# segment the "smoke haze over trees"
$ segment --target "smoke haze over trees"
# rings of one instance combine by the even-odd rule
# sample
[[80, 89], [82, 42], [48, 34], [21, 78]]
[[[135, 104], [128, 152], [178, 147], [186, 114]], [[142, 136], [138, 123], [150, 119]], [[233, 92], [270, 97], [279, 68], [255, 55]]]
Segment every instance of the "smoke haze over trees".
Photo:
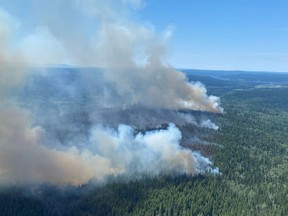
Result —
[[[1, 96], [0, 117], [0, 148], [1, 152], [0, 167], [1, 183], [22, 183], [83, 184], [92, 179], [103, 181], [107, 176], [124, 174], [145, 173], [156, 175], [161, 173], [194, 174], [212, 170], [210, 160], [200, 154], [180, 146], [182, 134], [175, 124], [192, 124], [197, 127], [219, 129], [210, 119], [194, 120], [192, 114], [182, 114], [179, 110], [201, 111], [219, 113], [224, 112], [218, 97], [208, 95], [205, 86], [199, 82], [190, 82], [184, 73], [175, 70], [165, 62], [166, 45], [172, 33], [168, 27], [162, 34], [157, 34], [152, 25], [135, 21], [131, 15], [145, 5], [143, 1], [102, 1], [98, 0], [80, 1], [47, 1], [30, 0], [24, 3], [19, 1], [29, 13], [33, 22], [29, 22], [18, 12], [13, 11], [11, 3], [5, 1], [5, 6], [0, 11], [1, 40], [0, 49]], [[148, 132], [138, 132], [132, 128], [143, 129], [149, 127], [156, 129]], [[167, 128], [157, 129], [160, 124], [170, 124]], [[90, 67], [90, 71], [85, 71], [84, 67]]]

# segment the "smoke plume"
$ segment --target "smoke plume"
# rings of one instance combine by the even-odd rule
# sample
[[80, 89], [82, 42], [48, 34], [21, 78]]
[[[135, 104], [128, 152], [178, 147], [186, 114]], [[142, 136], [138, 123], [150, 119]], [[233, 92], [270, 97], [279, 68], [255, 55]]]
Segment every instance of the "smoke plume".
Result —
[[[73, 0], [43, 0], [13, 1], [3, 0], [3, 6], [0, 11], [0, 183], [37, 183], [70, 184], [76, 185], [85, 183], [92, 179], [102, 180], [111, 175], [146, 173], [153, 175], [164, 173], [187, 173], [192, 175], [211, 170], [211, 162], [200, 154], [180, 146], [182, 136], [180, 130], [174, 125], [192, 124], [199, 127], [219, 129], [212, 121], [206, 120], [199, 123], [191, 117], [181, 114], [179, 110], [196, 110], [223, 113], [218, 97], [208, 95], [205, 86], [198, 82], [189, 82], [184, 73], [177, 71], [165, 62], [166, 48], [171, 32], [169, 28], [158, 34], [151, 24], [137, 22], [133, 20], [133, 13], [145, 6], [145, 2], [138, 0], [89, 0], [85, 1]], [[160, 124], [174, 122], [165, 129], [156, 129]], [[155, 129], [148, 132], [138, 132], [148, 127]], [[19, 13], [19, 7], [24, 9]]]

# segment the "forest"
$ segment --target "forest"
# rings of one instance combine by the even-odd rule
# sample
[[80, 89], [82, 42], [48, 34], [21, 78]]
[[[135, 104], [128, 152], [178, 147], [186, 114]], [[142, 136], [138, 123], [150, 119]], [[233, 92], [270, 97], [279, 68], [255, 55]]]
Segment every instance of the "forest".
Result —
[[41, 215], [45, 216], [56, 215], [142, 215], [235, 215], [288, 215], [288, 74], [251, 73], [237, 72], [230, 73], [226, 72], [186, 70], [186, 74], [190, 80], [199, 80], [205, 84], [209, 93], [220, 97], [225, 113], [221, 114], [197, 113], [201, 115], [207, 115], [219, 126], [218, 130], [207, 129], [199, 131], [184, 125], [181, 129], [193, 133], [197, 133], [198, 138], [205, 140], [207, 144], [185, 143], [185, 147], [199, 151], [213, 162], [213, 166], [219, 168], [219, 174], [208, 173], [202, 173], [196, 176], [167, 174], [154, 177], [144, 174], [140, 177], [126, 179], [122, 176], [112, 179], [106, 185], [97, 185], [90, 183], [76, 187], [68, 186], [62, 189], [52, 185], [22, 186], [11, 186], [0, 189], [0, 215], [23, 216]]

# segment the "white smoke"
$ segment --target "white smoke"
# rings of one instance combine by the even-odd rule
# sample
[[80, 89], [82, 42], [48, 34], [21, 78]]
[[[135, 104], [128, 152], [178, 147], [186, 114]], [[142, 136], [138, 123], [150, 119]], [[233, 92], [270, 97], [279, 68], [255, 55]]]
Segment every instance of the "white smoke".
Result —
[[207, 128], [215, 130], [218, 130], [219, 128], [219, 126], [218, 126], [209, 119], [205, 120], [203, 120], [200, 124], [201, 127]]
[[184, 119], [186, 123], [199, 127], [211, 129], [216, 130], [220, 129], [219, 128], [219, 126], [218, 126], [213, 122], [209, 119], [203, 119], [205, 120], [201, 119], [200, 121], [197, 121], [193, 115], [185, 113], [178, 113], [179, 118], [180, 118]]
[[44, 131], [38, 127], [31, 128], [29, 125], [29, 118], [25, 113], [15, 109], [16, 110], [3, 110], [0, 114], [1, 125], [0, 130], [1, 141], [0, 146], [1, 150], [0, 155], [0, 179], [5, 182], [22, 183], [26, 182], [35, 183], [49, 182], [55, 184], [81, 184], [85, 183], [91, 179], [103, 180], [106, 176], [127, 173], [131, 174], [142, 173], [148, 173], [151, 175], [170, 173], [181, 173], [194, 174], [209, 170], [211, 162], [199, 154], [193, 153], [189, 150], [181, 148], [179, 144], [181, 137], [181, 133], [178, 128], [171, 124], [167, 130], [152, 131], [145, 134], [139, 133], [135, 136], [132, 127], [121, 125], [119, 126], [118, 131], [101, 127], [92, 128], [90, 140], [84, 147], [71, 146], [60, 149], [52, 149], [40, 144]]
[[[210, 169], [212, 163], [206, 158], [180, 146], [181, 133], [175, 125], [171, 124], [167, 129], [136, 134], [130, 126], [120, 125], [117, 130], [96, 126], [97, 119], [85, 126], [83, 134], [74, 133], [74, 137], [84, 137], [80, 139], [62, 140], [56, 135], [51, 138], [49, 131], [58, 125], [59, 120], [56, 110], [51, 111], [46, 100], [44, 106], [38, 107], [38, 103], [26, 106], [26, 110], [20, 107], [15, 94], [31, 75], [31, 66], [47, 66], [57, 64], [70, 64], [76, 67], [82, 66], [105, 67], [99, 89], [88, 88], [89, 96], [94, 94], [96, 99], [90, 101], [90, 106], [97, 110], [124, 110], [140, 107], [158, 112], [182, 109], [216, 112], [223, 112], [218, 97], [208, 96], [205, 86], [198, 82], [190, 82], [182, 72], [176, 71], [164, 61], [166, 52], [167, 38], [171, 37], [171, 30], [164, 31], [163, 36], [158, 36], [151, 25], [138, 23], [132, 20], [130, 14], [144, 6], [145, 2], [138, 0], [89, 0], [85, 1], [73, 0], [32, 0], [25, 2], [17, 0], [14, 2], [29, 8], [33, 23], [20, 22], [22, 17], [13, 11], [9, 6], [15, 7], [11, 1], [4, 0], [7, 10], [0, 8], [0, 155], [0, 182], [19, 183], [25, 182], [40, 183], [49, 182], [55, 184], [81, 184], [93, 179], [103, 180], [110, 175], [148, 173], [155, 175], [162, 173], [181, 173], [196, 174]], [[73, 97], [78, 90], [77, 85], [70, 87], [60, 80], [61, 88], [58, 94], [68, 91]], [[207, 121], [199, 125], [203, 127], [218, 127], [214, 123]], [[62, 111], [62, 115], [78, 114], [70, 108]], [[64, 123], [61, 126], [69, 130], [73, 127]], [[176, 118], [179, 114], [175, 114], [171, 119]], [[62, 79], [59, 74], [56, 79]], [[36, 110], [41, 110], [41, 115]], [[34, 89], [34, 95], [38, 89]]]
[[23, 55], [27, 63], [34, 65], [71, 64], [79, 66], [93, 66], [106, 68], [105, 78], [106, 82], [113, 84], [117, 91], [121, 101], [122, 106], [141, 105], [154, 108], [175, 109], [188, 109], [212, 112], [223, 112], [218, 97], [207, 95], [207, 91], [203, 84], [197, 82], [193, 83], [188, 81], [186, 76], [182, 72], [176, 71], [165, 62], [166, 45], [160, 41], [167, 41], [167, 31], [171, 35], [172, 30], [166, 30], [163, 37], [156, 35], [154, 29], [151, 25], [134, 22], [130, 17], [129, 5], [133, 7], [143, 5], [143, 1], [104, 1], [100, 0], [78, 1], [60, 0], [62, 1], [33, 0], [35, 20], [39, 20], [32, 32], [18, 39], [17, 52]]
[[96, 148], [96, 152], [107, 158], [111, 158], [111, 165], [116, 167], [121, 170], [129, 170], [129, 173], [148, 173], [152, 174], [167, 173], [182, 173], [195, 174], [199, 171], [194, 167], [203, 166], [209, 166], [210, 162], [207, 160], [205, 165], [200, 161], [202, 157], [195, 158], [190, 150], [184, 149], [179, 145], [181, 138], [181, 133], [179, 129], [172, 124], [170, 124], [167, 130], [159, 130], [147, 132], [145, 134], [139, 133], [134, 136], [134, 132], [132, 128], [124, 125], [120, 125], [117, 132], [101, 128], [97, 128], [92, 131], [91, 141], [92, 147]]

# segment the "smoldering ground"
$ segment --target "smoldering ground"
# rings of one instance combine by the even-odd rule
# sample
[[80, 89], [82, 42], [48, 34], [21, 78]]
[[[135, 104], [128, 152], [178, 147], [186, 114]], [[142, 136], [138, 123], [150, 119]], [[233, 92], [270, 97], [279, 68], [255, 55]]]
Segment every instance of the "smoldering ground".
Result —
[[[185, 173], [193, 175], [211, 169], [211, 163], [209, 159], [180, 146], [182, 135], [176, 125], [191, 123], [197, 126], [218, 129], [211, 120], [196, 121], [193, 116], [177, 112], [182, 109], [221, 113], [223, 111], [218, 97], [208, 95], [205, 86], [198, 82], [189, 82], [184, 73], [175, 70], [165, 62], [166, 44], [171, 34], [170, 29], [164, 30], [160, 37], [151, 25], [135, 22], [130, 15], [143, 6], [143, 1], [112, 1], [91, 0], [87, 1], [67, 0], [56, 1], [36, 0], [17, 2], [33, 17], [32, 21], [25, 18], [14, 7], [17, 1], [13, 3], [4, 0], [0, 13], [0, 70], [1, 74], [0, 135], [0, 175], [2, 183], [36, 183], [71, 184], [76, 185], [86, 183], [91, 179], [104, 180], [107, 176], [128, 175], [147, 172], [156, 175], [163, 173], [171, 173], [178, 174]], [[136, 128], [156, 128], [159, 124], [173, 122], [165, 129], [157, 129], [147, 132], [139, 132]], [[70, 64], [74, 67], [50, 67], [59, 64]]]

